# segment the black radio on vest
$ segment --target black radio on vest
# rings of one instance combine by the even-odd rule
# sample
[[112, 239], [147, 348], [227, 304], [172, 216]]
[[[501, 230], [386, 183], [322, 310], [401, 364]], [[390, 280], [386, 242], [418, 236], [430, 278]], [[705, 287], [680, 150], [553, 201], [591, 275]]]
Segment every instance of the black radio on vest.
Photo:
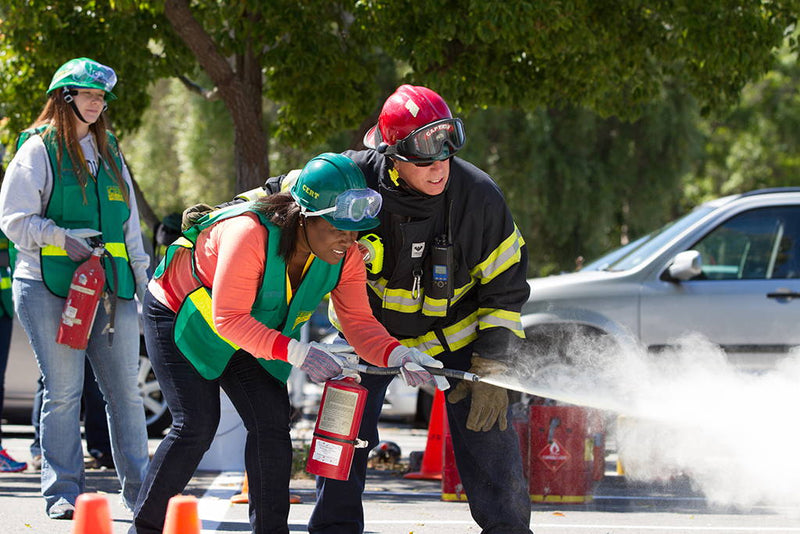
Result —
[[448, 240], [446, 235], [439, 235], [434, 240], [431, 255], [432, 277], [432, 282], [429, 293], [429, 297], [437, 299], [448, 299], [452, 298], [453, 290], [451, 276], [451, 270], [453, 263], [453, 245]]

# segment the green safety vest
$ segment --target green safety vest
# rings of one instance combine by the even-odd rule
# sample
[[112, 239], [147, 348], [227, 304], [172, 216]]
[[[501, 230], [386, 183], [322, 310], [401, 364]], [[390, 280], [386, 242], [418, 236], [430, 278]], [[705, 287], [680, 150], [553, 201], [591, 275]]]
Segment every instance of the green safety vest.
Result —
[[[131, 300], [135, 293], [135, 281], [126, 246], [123, 225], [130, 218], [130, 210], [107, 162], [100, 160], [97, 176], [85, 185], [86, 203], [82, 187], [78, 181], [70, 158], [63, 158], [59, 172], [56, 141], [50, 136], [44, 139], [53, 172], [54, 181], [45, 216], [64, 228], [71, 229], [88, 228], [101, 231], [105, 248], [111, 255], [117, 271], [118, 287], [114, 288], [111, 260], [104, 256], [103, 261], [107, 277], [106, 288], [110, 291], [115, 291], [118, 297]], [[46, 287], [57, 296], [66, 298], [74, 272], [81, 263], [73, 261], [68, 257], [65, 249], [50, 244], [41, 249], [42, 278]], [[107, 131], [109, 148], [117, 168], [122, 169], [122, 160], [115, 137]], [[20, 135], [18, 147], [30, 136], [42, 133], [46, 126], [42, 126], [33, 130], [27, 130]]]
[[[262, 324], [294, 339], [299, 339], [302, 327], [316, 309], [320, 301], [338, 284], [343, 262], [332, 265], [315, 257], [290, 302], [287, 302], [285, 261], [278, 253], [281, 232], [280, 228], [270, 222], [264, 214], [251, 209], [253, 202], [246, 202], [212, 212], [202, 218], [180, 238], [168, 247], [166, 254], [154, 273], [154, 278], [161, 278], [179, 247], [190, 248], [193, 254], [197, 236], [204, 229], [219, 221], [250, 212], [256, 213], [260, 221], [269, 231], [266, 255], [265, 273], [251, 309], [251, 315]], [[174, 330], [174, 342], [183, 355], [204, 378], [212, 380], [220, 376], [239, 347], [219, 335], [214, 325], [211, 309], [212, 288], [202, 286], [185, 297], [176, 316]], [[258, 358], [258, 362], [270, 373], [282, 382], [286, 382], [292, 366], [284, 361]], [[200, 282], [192, 261], [193, 275]]]
[[13, 245], [3, 232], [0, 231], [0, 262], [0, 317], [13, 317], [14, 313], [11, 284], [12, 282], [12, 275], [15, 256], [15, 251]]

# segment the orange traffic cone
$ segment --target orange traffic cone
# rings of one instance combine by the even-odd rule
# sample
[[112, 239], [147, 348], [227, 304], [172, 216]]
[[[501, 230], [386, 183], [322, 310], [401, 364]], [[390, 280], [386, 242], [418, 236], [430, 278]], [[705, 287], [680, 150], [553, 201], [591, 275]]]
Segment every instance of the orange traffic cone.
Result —
[[[247, 473], [245, 472], [241, 493], [235, 495], [230, 498], [231, 502], [235, 504], [249, 504], [249, 495], [248, 497], [249, 487]], [[289, 500], [290, 504], [297, 504], [302, 502], [302, 498], [298, 495], [290, 494]]]
[[235, 504], [245, 504], [249, 503], [249, 496], [248, 498], [249, 486], [247, 474], [245, 471], [241, 492], [231, 497], [230, 501]]
[[426, 446], [421, 464], [421, 471], [404, 474], [404, 478], [411, 479], [441, 480], [442, 476], [444, 443], [443, 430], [444, 422], [446, 417], [445, 402], [445, 397], [443, 392], [437, 389], [434, 396], [429, 425]]
[[75, 510], [73, 520], [73, 534], [112, 534], [112, 523], [108, 501], [105, 496], [97, 493], [85, 493], [78, 496], [75, 505]]
[[176, 495], [169, 500], [168, 505], [163, 532], [163, 534], [200, 534], [201, 530], [201, 524], [198, 513], [198, 503], [196, 497], [189, 495]]

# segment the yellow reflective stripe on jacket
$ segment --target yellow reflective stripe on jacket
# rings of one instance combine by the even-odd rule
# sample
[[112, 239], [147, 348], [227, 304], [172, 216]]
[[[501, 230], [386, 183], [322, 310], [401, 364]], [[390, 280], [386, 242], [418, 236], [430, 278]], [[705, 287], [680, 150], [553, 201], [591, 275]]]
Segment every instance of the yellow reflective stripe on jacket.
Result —
[[[368, 286], [382, 301], [382, 308], [403, 313], [418, 313], [421, 309], [426, 316], [447, 316], [447, 299], [434, 299], [424, 295], [424, 289], [419, 290], [424, 299], [413, 297], [411, 291], [400, 289], [386, 289], [387, 280], [383, 277], [376, 280], [368, 280]], [[450, 301], [451, 308], [478, 282], [473, 277], [468, 283], [454, 291], [454, 296]]]
[[201, 314], [203, 318], [210, 328], [218, 337], [236, 350], [239, 350], [238, 346], [221, 336], [218, 332], [213, 321], [212, 310], [212, 299], [208, 292], [204, 291], [194, 291], [187, 296], [192, 302]]
[[520, 313], [507, 310], [499, 309], [480, 308], [477, 313], [480, 317], [478, 327], [482, 330], [495, 327], [501, 327], [509, 330], [519, 337], [524, 338], [524, 332], [521, 323]]
[[0, 277], [0, 290], [3, 290], [11, 288], [12, 284], [12, 280], [10, 276], [3, 275], [5, 276]]
[[[478, 326], [477, 313], [476, 311], [460, 321], [443, 329], [442, 333], [451, 351], [455, 352], [467, 346], [477, 339], [477, 330]], [[414, 338], [398, 339], [405, 346], [415, 348], [424, 352], [431, 356], [435, 356], [445, 351], [445, 349], [437, 337], [435, 332], [431, 331], [421, 336]]]
[[519, 262], [521, 249], [525, 243], [523, 238], [517, 226], [515, 224], [514, 232], [508, 237], [482, 262], [474, 267], [470, 274], [480, 279], [482, 285], [491, 282], [495, 277], [504, 272], [512, 265]]

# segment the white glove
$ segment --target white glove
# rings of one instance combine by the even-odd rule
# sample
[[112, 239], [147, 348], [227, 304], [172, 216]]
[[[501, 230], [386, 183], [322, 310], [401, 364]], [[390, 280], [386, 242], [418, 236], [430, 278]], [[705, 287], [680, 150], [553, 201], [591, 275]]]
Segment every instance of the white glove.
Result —
[[433, 375], [423, 368], [423, 366], [437, 368], [443, 368], [443, 363], [422, 352], [417, 349], [406, 347], [401, 345], [392, 350], [387, 360], [387, 366], [392, 367], [400, 367], [401, 374], [403, 379], [406, 384], [413, 387], [418, 386], [426, 382], [433, 382], [437, 389], [444, 391], [450, 387], [448, 381], [442, 376]]
[[102, 235], [99, 231], [92, 229], [83, 228], [85, 229], [67, 229], [65, 233], [65, 243], [64, 247], [69, 258], [74, 261], [83, 261], [91, 255], [93, 247], [89, 245], [87, 238]]
[[290, 339], [288, 349], [287, 362], [305, 371], [311, 380], [317, 383], [321, 383], [343, 374], [343, 369], [354, 368], [358, 361], [358, 356], [354, 354], [351, 346], [344, 344], [321, 344], [316, 342], [306, 343]]

